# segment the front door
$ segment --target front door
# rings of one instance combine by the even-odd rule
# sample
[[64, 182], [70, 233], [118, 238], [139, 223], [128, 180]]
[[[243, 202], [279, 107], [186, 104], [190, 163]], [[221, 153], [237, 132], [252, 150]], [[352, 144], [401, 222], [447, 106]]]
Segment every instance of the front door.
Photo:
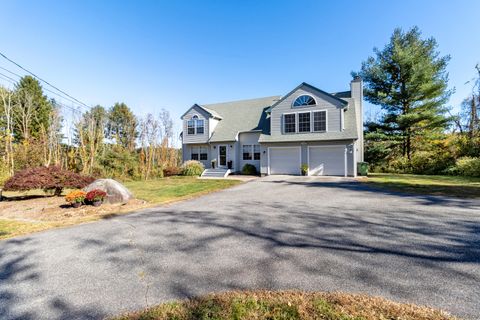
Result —
[[224, 146], [219, 146], [219, 165], [220, 167], [224, 167], [227, 166], [227, 147], [223, 145]]

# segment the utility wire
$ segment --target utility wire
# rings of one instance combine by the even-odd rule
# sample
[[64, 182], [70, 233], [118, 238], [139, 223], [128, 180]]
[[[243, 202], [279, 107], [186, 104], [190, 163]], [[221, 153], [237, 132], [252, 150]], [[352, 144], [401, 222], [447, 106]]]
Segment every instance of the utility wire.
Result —
[[14, 61], [9, 58], [4, 54], [0, 51], [0, 56], [1, 56], [5, 59], [36, 78], [41, 81], [45, 83], [68, 97], [74, 100], [81, 105], [87, 108], [88, 110], [91, 107], [81, 101], [70, 95], [65, 92], [47, 81], [41, 78], [32, 72], [22, 66], [18, 63]]
[[[43, 91], [44, 90], [58, 96], [59, 97], [75, 104], [79, 104], [74, 100], [69, 98], [62, 95], [58, 93], [53, 91], [46, 88], [43, 88]], [[14, 84], [19, 83], [12, 78], [0, 72], [0, 75], [4, 77], [4, 78], [8, 78], [10, 80], [4, 79]], [[22, 76], [18, 74], [0, 66], [0, 69], [4, 70], [20, 78], [22, 78]], [[72, 107], [65, 105], [65, 107], [69, 108], [78, 112], [80, 111]]]
[[[15, 84], [18, 82], [14, 79], [0, 72], [0, 77], [2, 77], [4, 81], [5, 80], [13, 84]], [[81, 112], [81, 111], [73, 107], [67, 105], [61, 102], [57, 101], [55, 101], [55, 103], [62, 107], [64, 107], [76, 112]], [[62, 98], [67, 99], [57, 93], [52, 91], [45, 88], [42, 89], [45, 90], [49, 92], [57, 95], [61, 97]], [[74, 102], [75, 103], [72, 99], [70, 102]]]

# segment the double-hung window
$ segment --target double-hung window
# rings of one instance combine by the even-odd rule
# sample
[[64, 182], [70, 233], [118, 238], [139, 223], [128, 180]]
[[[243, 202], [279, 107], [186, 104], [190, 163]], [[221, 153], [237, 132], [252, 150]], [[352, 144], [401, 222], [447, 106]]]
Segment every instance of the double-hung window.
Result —
[[198, 147], [192, 147], [191, 150], [191, 160], [199, 160], [199, 154], [200, 148]]
[[327, 131], [327, 113], [326, 109], [321, 111], [312, 111], [304, 112], [288, 113], [283, 115], [283, 133], [299, 133], [318, 132], [322, 132]]
[[310, 117], [311, 113], [309, 112], [301, 112], [303, 113], [298, 113], [298, 131], [301, 132], [310, 132]]
[[260, 160], [260, 145], [255, 145], [253, 146], [254, 152], [253, 150], [254, 160]]
[[296, 131], [296, 114], [294, 113], [290, 114], [284, 114], [284, 132], [287, 133], [295, 133]]
[[194, 135], [195, 133], [195, 120], [193, 119], [187, 121], [187, 129], [188, 127], [187, 131], [188, 135]]
[[200, 147], [199, 156], [200, 160], [208, 160], [208, 155], [207, 148], [205, 147]]
[[252, 145], [243, 145], [242, 148], [243, 160], [251, 160], [253, 159], [252, 150]]
[[322, 131], [326, 131], [326, 111], [314, 111], [313, 114], [313, 131], [317, 132]]
[[245, 160], [260, 160], [260, 145], [243, 145], [242, 148], [242, 159]]
[[191, 160], [208, 160], [208, 154], [207, 147], [192, 147], [191, 152]]
[[191, 119], [187, 121], [187, 134], [190, 135], [200, 134], [204, 134], [204, 120], [202, 119], [198, 119], [198, 116], [194, 115]]
[[204, 132], [204, 120], [197, 119], [196, 122], [196, 134], [203, 134]]

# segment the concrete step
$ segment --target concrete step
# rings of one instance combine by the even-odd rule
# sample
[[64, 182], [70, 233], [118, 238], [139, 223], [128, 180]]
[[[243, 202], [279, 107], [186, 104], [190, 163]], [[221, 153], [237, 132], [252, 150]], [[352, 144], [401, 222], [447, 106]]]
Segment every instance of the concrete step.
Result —
[[218, 169], [207, 169], [202, 173], [201, 177], [214, 178], [223, 178], [229, 175], [231, 171], [228, 169], [222, 169], [216, 168]]

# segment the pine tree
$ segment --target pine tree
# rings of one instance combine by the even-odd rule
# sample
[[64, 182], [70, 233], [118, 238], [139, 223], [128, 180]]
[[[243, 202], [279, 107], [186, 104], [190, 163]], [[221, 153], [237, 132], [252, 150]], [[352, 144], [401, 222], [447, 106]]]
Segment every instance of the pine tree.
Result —
[[435, 38], [422, 39], [418, 27], [415, 27], [404, 33], [401, 29], [395, 29], [390, 41], [383, 50], [374, 49], [375, 57], [370, 56], [362, 65], [361, 71], [352, 75], [359, 75], [363, 78], [366, 85], [364, 94], [367, 101], [380, 106], [385, 112], [380, 125], [382, 133], [389, 136], [393, 140], [400, 140], [401, 152], [410, 162], [413, 151], [413, 139], [418, 138], [427, 138], [429, 135], [442, 132], [451, 120], [446, 116], [447, 110], [445, 104], [452, 92], [448, 88], [448, 76], [446, 69], [450, 56], [441, 57], [437, 50], [438, 46]]
[[117, 144], [125, 148], [130, 151], [133, 151], [135, 148], [135, 141], [138, 135], [137, 128], [137, 119], [133, 113], [128, 106], [124, 103], [115, 103], [113, 107], [109, 111], [108, 116], [107, 133], [107, 137], [115, 140]]
[[53, 110], [53, 105], [43, 93], [43, 90], [38, 80], [28, 75], [20, 79], [15, 88], [16, 95], [15, 112], [16, 116], [14, 119], [14, 133], [16, 138], [26, 140], [30, 138], [38, 138], [43, 130], [47, 130], [50, 124], [50, 117]]

